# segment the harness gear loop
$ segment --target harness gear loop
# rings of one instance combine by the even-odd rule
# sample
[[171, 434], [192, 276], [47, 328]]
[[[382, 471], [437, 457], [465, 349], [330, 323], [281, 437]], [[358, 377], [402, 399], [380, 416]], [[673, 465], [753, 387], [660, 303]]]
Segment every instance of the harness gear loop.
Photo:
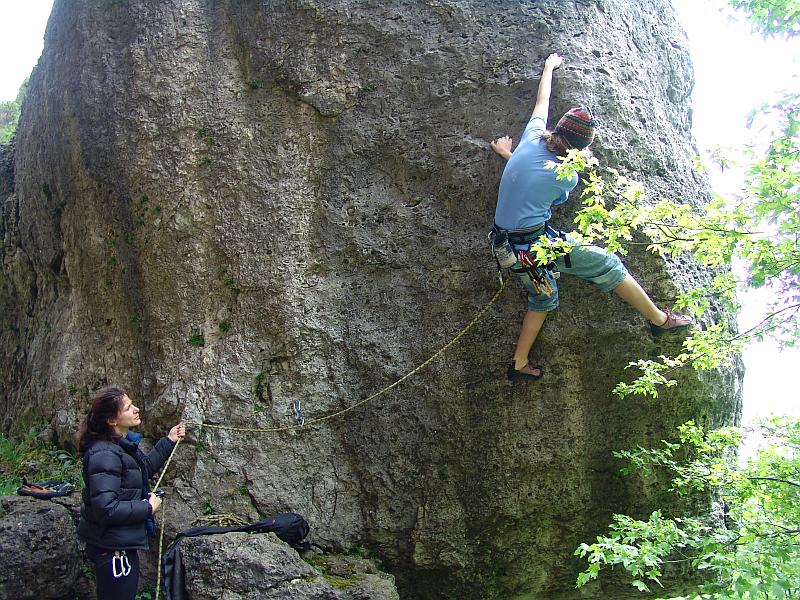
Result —
[[[500, 271], [501, 265], [496, 251], [498, 247], [497, 240], [502, 239], [509, 247], [527, 245], [527, 249], [520, 249], [512, 250], [518, 261], [519, 267], [516, 263], [508, 268], [515, 273], [528, 276], [533, 289], [538, 294], [552, 295], [553, 287], [545, 273], [546, 270], [554, 279], [558, 279], [561, 273], [556, 270], [556, 261], [543, 265], [538, 264], [530, 253], [530, 244], [545, 236], [548, 240], [560, 239], [566, 241], [566, 233], [550, 227], [549, 222], [540, 225], [530, 228], [506, 230], [500, 227], [496, 223], [492, 225], [488, 236], [492, 245], [492, 249]], [[572, 268], [569, 252], [563, 255], [566, 268]]]

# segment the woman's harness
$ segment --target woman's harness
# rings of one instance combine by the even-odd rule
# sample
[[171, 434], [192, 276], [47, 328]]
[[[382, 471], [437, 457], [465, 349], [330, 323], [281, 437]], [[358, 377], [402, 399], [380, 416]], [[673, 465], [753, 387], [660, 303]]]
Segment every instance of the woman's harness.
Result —
[[[530, 228], [505, 230], [493, 223], [489, 233], [489, 238], [498, 267], [498, 273], [503, 273], [499, 256], [503, 252], [502, 246], [507, 246], [506, 251], [511, 251], [518, 260], [508, 269], [519, 276], [528, 276], [535, 291], [550, 296], [553, 290], [545, 272], [550, 273], [555, 280], [561, 275], [556, 269], [555, 261], [543, 265], [537, 264], [530, 252], [530, 244], [544, 236], [551, 240], [561, 239], [566, 241], [566, 233], [550, 227], [548, 221], [540, 225]], [[571, 265], [569, 253], [564, 255], [565, 266], [570, 269]], [[528, 249], [513, 249], [514, 245], [526, 245]]]

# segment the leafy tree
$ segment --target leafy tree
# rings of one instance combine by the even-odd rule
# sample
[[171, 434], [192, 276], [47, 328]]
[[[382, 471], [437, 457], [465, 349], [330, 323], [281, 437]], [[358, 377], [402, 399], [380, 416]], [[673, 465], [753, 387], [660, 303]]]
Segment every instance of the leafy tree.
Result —
[[[736, 332], [729, 323], [721, 321], [694, 332], [684, 340], [682, 351], [677, 356], [631, 363], [641, 374], [634, 382], [618, 384], [615, 393], [621, 397], [632, 394], [658, 397], [660, 385], [675, 385], [669, 374], [686, 365], [706, 369], [718, 367], [751, 340], [772, 336], [789, 346], [797, 344], [800, 338], [797, 316], [800, 310], [800, 186], [800, 94], [790, 94], [777, 102], [759, 107], [750, 118], [766, 120], [772, 142], [760, 157], [754, 148], [746, 148], [743, 159], [748, 160], [744, 190], [732, 199], [717, 195], [701, 212], [689, 203], [667, 200], [651, 201], [640, 184], [609, 168], [601, 171], [595, 160], [573, 150], [562, 164], [552, 164], [559, 177], [570, 177], [577, 171], [585, 171], [585, 185], [582, 195], [583, 207], [576, 213], [575, 222], [583, 242], [592, 243], [599, 239], [610, 250], [626, 254], [628, 245], [643, 244], [651, 251], [672, 256], [687, 253], [716, 273], [707, 285], [694, 288], [679, 295], [675, 306], [700, 317], [712, 308], [712, 301], [731, 311], [738, 309], [737, 291], [766, 287], [770, 289], [772, 299], [760, 322], [745, 332]], [[544, 242], [536, 247], [537, 257], [546, 260], [569, 250], [561, 245]], [[736, 261], [747, 273], [743, 278], [737, 277], [731, 266]], [[717, 163], [730, 165], [730, 158], [718, 156]], [[644, 235], [647, 241], [637, 241], [636, 233]]]
[[783, 34], [789, 37], [800, 36], [800, 3], [796, 0], [730, 0], [729, 4], [734, 8], [741, 10], [756, 31], [765, 35]]
[[19, 106], [15, 101], [2, 101], [0, 104], [0, 143], [8, 143], [15, 132], [18, 121], [20, 115]]
[[[800, 243], [800, 93], [786, 93], [780, 100], [760, 106], [751, 115], [751, 121], [766, 123], [767, 149], [749, 148], [736, 160], [746, 163], [744, 189], [732, 198], [715, 197], [701, 212], [682, 202], [649, 200], [641, 185], [610, 169], [601, 172], [593, 162], [575, 151], [556, 171], [567, 177], [575, 170], [588, 169], [582, 207], [575, 220], [586, 241], [604, 240], [609, 248], [624, 253], [631, 244], [644, 243], [652, 251], [668, 255], [689, 253], [716, 273], [707, 286], [682, 293], [676, 305], [700, 317], [715, 303], [735, 310], [736, 292], [750, 288], [769, 288], [772, 300], [759, 323], [745, 332], [736, 332], [728, 323], [718, 322], [687, 337], [678, 356], [630, 363], [641, 375], [632, 382], [619, 384], [614, 392], [621, 396], [635, 394], [658, 397], [660, 386], [677, 384], [669, 377], [677, 367], [714, 368], [749, 341], [769, 336], [788, 346], [800, 342]], [[607, 533], [575, 551], [588, 562], [577, 581], [578, 587], [597, 577], [604, 567], [621, 567], [640, 591], [656, 589], [668, 564], [689, 566], [700, 580], [685, 599], [800, 598], [800, 420], [783, 416], [760, 425], [763, 443], [754, 456], [742, 462], [735, 457], [743, 432], [733, 427], [708, 432], [691, 422], [679, 428], [678, 442], [663, 442], [660, 448], [618, 451], [615, 456], [628, 462], [624, 472], [636, 471], [645, 477], [660, 469], [671, 473], [670, 493], [683, 497], [700, 494], [705, 506], [710, 498], [722, 514], [668, 515], [666, 510], [656, 510], [645, 520], [617, 514]], [[766, 35], [800, 36], [800, 4], [792, 0], [730, 0], [730, 6], [743, 9], [756, 30]], [[731, 158], [719, 155], [713, 158], [722, 169], [730, 167]], [[740, 264], [745, 274], [739, 277], [731, 264]], [[558, 248], [541, 248], [541, 253], [559, 252]]]
[[[800, 339], [797, 315], [800, 311], [800, 127], [800, 94], [791, 92], [774, 102], [761, 105], [751, 112], [749, 125], [760, 123], [763, 137], [771, 139], [765, 150], [749, 145], [735, 158], [717, 153], [712, 160], [723, 170], [735, 165], [745, 165], [745, 188], [731, 199], [716, 195], [701, 213], [689, 203], [648, 199], [644, 187], [613, 169], [600, 169], [596, 161], [584, 153], [573, 150], [562, 164], [551, 164], [561, 178], [571, 177], [578, 171], [586, 171], [582, 207], [574, 220], [585, 244], [600, 241], [610, 250], [626, 254], [628, 246], [645, 243], [651, 251], [673, 256], [688, 252], [700, 263], [716, 271], [708, 285], [686, 291], [677, 298], [676, 307], [701, 318], [715, 304], [732, 312], [738, 309], [737, 292], [768, 287], [773, 298], [761, 321], [747, 331], [735, 332], [730, 323], [718, 322], [687, 337], [682, 352], [673, 357], [662, 356], [660, 360], [639, 360], [628, 365], [641, 373], [632, 383], [620, 383], [614, 391], [618, 396], [639, 395], [658, 397], [660, 386], [676, 385], [670, 374], [687, 365], [703, 369], [717, 368], [750, 341], [771, 336], [787, 346], [795, 346]], [[739, 10], [763, 36], [800, 37], [800, 0], [728, 0], [729, 5]], [[536, 246], [537, 257], [546, 261], [570, 251], [565, 243], [543, 243]], [[747, 273], [742, 280], [730, 266], [737, 264]], [[634, 240], [636, 233], [644, 234], [648, 241]], [[703, 162], [696, 158], [696, 169], [705, 170]]]
[[726, 428], [708, 432], [691, 422], [679, 427], [679, 443], [663, 442], [662, 448], [615, 452], [615, 456], [627, 460], [630, 466], [626, 470], [637, 470], [646, 474], [653, 469], [665, 469], [672, 474], [671, 492], [680, 496], [701, 493], [714, 498], [725, 517], [666, 517], [657, 509], [645, 521], [617, 514], [606, 535], [598, 536], [594, 543], [580, 545], [575, 554], [587, 559], [588, 567], [577, 579], [580, 586], [595, 578], [605, 565], [619, 565], [631, 576], [633, 585], [643, 592], [659, 585], [666, 564], [687, 564], [703, 576], [703, 580], [687, 598], [741, 598], [792, 599], [800, 597], [800, 420], [785, 417], [773, 419], [760, 427], [764, 442], [755, 456], [741, 466], [734, 457], [742, 434], [738, 428]]
[[20, 117], [21, 107], [27, 93], [28, 79], [26, 79], [21, 86], [15, 100], [11, 101], [0, 101], [0, 144], [8, 143], [14, 135]]

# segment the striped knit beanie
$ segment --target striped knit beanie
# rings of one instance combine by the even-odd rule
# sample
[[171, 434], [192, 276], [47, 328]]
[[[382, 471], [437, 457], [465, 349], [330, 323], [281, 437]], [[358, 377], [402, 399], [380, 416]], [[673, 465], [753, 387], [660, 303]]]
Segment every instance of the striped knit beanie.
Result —
[[590, 111], [585, 108], [581, 107], [579, 108], [572, 108], [564, 114], [555, 127], [554, 132], [562, 135], [573, 148], [580, 149], [585, 148], [591, 144], [594, 138], [595, 128], [595, 121]]

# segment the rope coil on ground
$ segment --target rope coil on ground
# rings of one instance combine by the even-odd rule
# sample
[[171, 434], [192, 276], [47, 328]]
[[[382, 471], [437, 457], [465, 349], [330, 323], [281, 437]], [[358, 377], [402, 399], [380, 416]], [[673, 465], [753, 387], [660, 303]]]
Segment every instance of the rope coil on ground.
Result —
[[[187, 426], [191, 425], [229, 431], [252, 433], [266, 433], [279, 432], [300, 429], [306, 426], [332, 419], [349, 412], [375, 399], [396, 387], [406, 380], [426, 368], [458, 342], [465, 335], [481, 320], [500, 297], [510, 278], [501, 281], [500, 287], [488, 303], [482, 307], [475, 317], [448, 342], [422, 363], [394, 382], [366, 398], [341, 410], [319, 417], [307, 420], [303, 425], [298, 424], [271, 428], [236, 427], [198, 422], [186, 422]], [[162, 515], [158, 557], [157, 582], [155, 600], [159, 599], [161, 583], [161, 567], [163, 540], [165, 525], [165, 502], [162, 501], [161, 507]], [[181, 439], [179, 438], [163, 467], [160, 475], [153, 489], [158, 489], [165, 475]]]

